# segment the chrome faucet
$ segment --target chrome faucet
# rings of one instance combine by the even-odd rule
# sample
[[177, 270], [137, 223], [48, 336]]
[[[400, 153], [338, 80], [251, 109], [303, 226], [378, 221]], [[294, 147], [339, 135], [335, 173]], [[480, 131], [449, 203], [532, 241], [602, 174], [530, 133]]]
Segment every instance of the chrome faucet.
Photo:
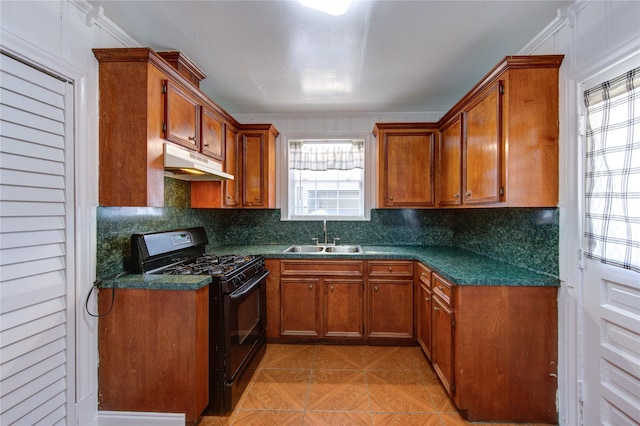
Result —
[[327, 245], [327, 229], [326, 220], [323, 220], [323, 230], [324, 240], [324, 244]]

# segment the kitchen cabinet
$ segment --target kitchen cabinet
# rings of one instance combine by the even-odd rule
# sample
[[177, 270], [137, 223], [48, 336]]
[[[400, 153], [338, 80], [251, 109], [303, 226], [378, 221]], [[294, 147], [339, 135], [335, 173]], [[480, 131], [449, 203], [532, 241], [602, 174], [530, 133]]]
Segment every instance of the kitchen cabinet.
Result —
[[440, 379], [446, 391], [452, 396], [455, 390], [453, 366], [454, 346], [453, 348], [454, 336], [454, 312], [450, 304], [450, 295], [452, 291], [452, 286], [436, 274], [433, 274], [434, 293], [432, 305], [432, 356], [431, 360], [433, 368]]
[[207, 106], [202, 106], [200, 110], [201, 118], [201, 123], [200, 142], [202, 154], [221, 162], [225, 162], [225, 128], [224, 119], [221, 115], [211, 108]]
[[114, 304], [111, 288], [101, 288], [98, 299], [99, 312], [110, 312], [98, 319], [98, 348], [100, 360], [98, 370], [98, 406], [100, 410], [180, 413], [185, 413], [187, 423], [195, 423], [209, 402], [209, 287], [205, 286], [197, 290], [117, 289]]
[[439, 148], [439, 206], [456, 206], [461, 204], [462, 200], [462, 126], [462, 114], [458, 114], [453, 117], [451, 121], [443, 126], [440, 131]]
[[169, 80], [165, 80], [162, 90], [165, 95], [164, 99], [165, 103], [163, 128], [166, 140], [173, 142], [194, 150], [199, 150], [200, 124], [200, 106], [197, 99], [195, 98], [179, 85]]
[[468, 285], [455, 285], [434, 271], [432, 277], [432, 366], [463, 417], [469, 421], [550, 423], [557, 423], [555, 400], [557, 387], [557, 291], [556, 287]]
[[148, 48], [117, 48], [113, 49], [92, 49], [99, 63], [99, 203], [103, 206], [141, 206], [164, 207], [164, 169], [163, 146], [166, 141], [181, 145], [219, 161], [220, 143], [218, 124], [213, 121], [229, 123], [236, 129], [239, 123], [199, 90], [198, 81], [205, 76], [174, 52], [165, 55]]
[[374, 128], [374, 134], [377, 139], [377, 167], [376, 172], [377, 204], [378, 208], [423, 208], [435, 206], [435, 180], [436, 146], [437, 126], [432, 123], [377, 123]]
[[240, 151], [240, 172], [242, 176], [241, 191], [243, 208], [275, 208], [276, 202], [276, 171], [275, 167], [276, 151], [276, 139], [279, 133], [272, 125], [244, 125], [239, 128], [238, 136]]
[[432, 325], [431, 321], [432, 315], [431, 311], [432, 307], [431, 270], [420, 262], [416, 262], [416, 277], [415, 281], [416, 297], [416, 335], [418, 343], [429, 360], [432, 360]]
[[[279, 289], [280, 293], [279, 308], [279, 336], [284, 337], [339, 338], [362, 338], [364, 329], [363, 318], [363, 261], [281, 260]], [[273, 325], [267, 329], [273, 331]]]
[[438, 179], [440, 188], [438, 206], [445, 207], [460, 206], [464, 207], [485, 206], [508, 207], [556, 207], [558, 200], [558, 74], [563, 55], [544, 55], [540, 56], [508, 56], [496, 66], [439, 121], [438, 126], [440, 130]]
[[414, 339], [413, 329], [413, 261], [368, 261], [368, 281], [367, 285], [369, 313], [368, 332], [368, 338], [374, 338]]

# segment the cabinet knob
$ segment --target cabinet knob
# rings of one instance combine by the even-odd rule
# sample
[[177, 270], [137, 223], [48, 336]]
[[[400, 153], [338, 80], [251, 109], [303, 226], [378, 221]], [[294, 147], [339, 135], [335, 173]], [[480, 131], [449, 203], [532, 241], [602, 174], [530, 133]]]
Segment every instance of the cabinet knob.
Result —
[[458, 199], [460, 198], [460, 194], [459, 193], [455, 193], [453, 197], [455, 198], [453, 199]]
[[389, 200], [392, 201], [394, 200], [394, 197], [393, 196], [389, 196]]
[[465, 197], [468, 199], [471, 198], [472, 194], [471, 191], [469, 191], [465, 193]]
[[425, 273], [421, 273], [421, 279], [426, 279], [426, 274]]
[[393, 269], [390, 265], [388, 268], [389, 273], [390, 272], [394, 271], [393, 270]]
[[330, 287], [331, 292], [332, 291], [334, 291], [334, 287], [332, 284]]
[[439, 290], [444, 292], [445, 288], [444, 290], [444, 286], [440, 285], [439, 287], [438, 285]]
[[374, 287], [374, 291], [378, 291], [378, 287], [376, 284]]
[[313, 289], [313, 285], [311, 284], [310, 283], [308, 287], [310, 288], [308, 289]]
[[253, 198], [255, 199], [253, 200], [258, 201], [259, 199], [259, 197], [257, 196]]
[[425, 301], [430, 301], [430, 298], [429, 297], [425, 297]]
[[209, 147], [210, 144], [209, 143], [205, 143], [204, 145], [205, 147]]
[[434, 311], [439, 311], [440, 309], [436, 306], [434, 306]]

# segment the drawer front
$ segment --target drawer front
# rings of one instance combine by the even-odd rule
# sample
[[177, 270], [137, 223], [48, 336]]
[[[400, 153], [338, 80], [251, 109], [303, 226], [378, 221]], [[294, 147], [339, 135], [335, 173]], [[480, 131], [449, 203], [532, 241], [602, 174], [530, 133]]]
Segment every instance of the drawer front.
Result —
[[431, 288], [431, 275], [432, 271], [424, 265], [421, 263], [417, 263], [417, 279], [422, 283], [428, 288]]
[[452, 288], [452, 284], [447, 281], [435, 273], [432, 273], [432, 281], [433, 289], [434, 293], [438, 294], [447, 304], [451, 305], [451, 299], [453, 290]]
[[391, 276], [398, 277], [413, 277], [413, 261], [368, 261], [368, 273], [370, 277], [387, 277]]
[[299, 276], [311, 275], [314, 276], [320, 275], [355, 276], [362, 276], [363, 272], [363, 261], [338, 261], [308, 260], [281, 260], [281, 275], [286, 276], [294, 275]]

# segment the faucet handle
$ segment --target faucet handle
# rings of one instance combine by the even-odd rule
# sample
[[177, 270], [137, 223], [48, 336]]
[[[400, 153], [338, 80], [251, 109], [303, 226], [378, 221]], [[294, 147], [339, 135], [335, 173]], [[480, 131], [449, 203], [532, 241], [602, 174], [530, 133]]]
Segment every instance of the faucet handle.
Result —
[[318, 238], [311, 238], [312, 241], [315, 241], [315, 245], [318, 245]]
[[333, 240], [333, 244], [336, 245], [337, 245], [337, 241], [341, 240], [339, 239], [341, 238], [334, 237]]

